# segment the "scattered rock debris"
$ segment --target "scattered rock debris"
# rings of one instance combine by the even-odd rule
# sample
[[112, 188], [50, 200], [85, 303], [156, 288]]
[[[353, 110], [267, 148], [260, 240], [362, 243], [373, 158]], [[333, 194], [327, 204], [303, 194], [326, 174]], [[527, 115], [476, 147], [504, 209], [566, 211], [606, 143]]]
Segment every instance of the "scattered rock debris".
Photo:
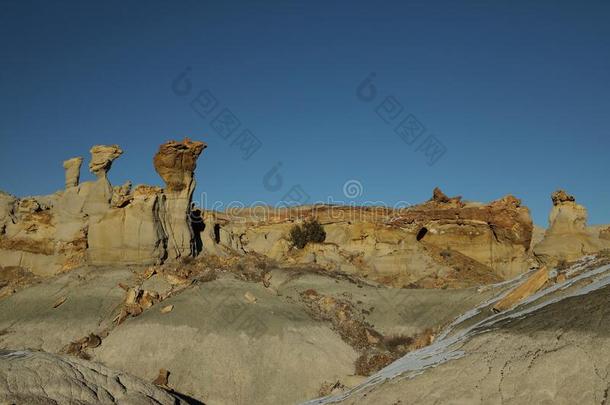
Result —
[[61, 297], [57, 300], [55, 302], [53, 305], [53, 308], [56, 308], [62, 305], [67, 299], [67, 297], [63, 296], [65, 297]]
[[87, 360], [88, 360], [92, 357], [84, 350], [88, 349], [92, 349], [101, 346], [102, 340], [100, 336], [96, 334], [91, 333], [91, 334], [71, 343], [64, 347], [61, 352], [66, 354], [71, 355]]
[[319, 391], [319, 396], [323, 397], [326, 396], [340, 393], [346, 387], [338, 380], [334, 382], [323, 382]]
[[169, 388], [168, 383], [170, 372], [167, 370], [163, 368], [162, 367], [159, 371], [158, 376], [153, 380], [153, 384], [160, 386], [164, 388]]
[[334, 330], [339, 334], [342, 339], [361, 354], [355, 362], [355, 371], [357, 375], [368, 376], [384, 367], [409, 352], [427, 346], [433, 342], [435, 334], [434, 329], [427, 329], [415, 336], [396, 335], [392, 336], [384, 336], [365, 320], [363, 311], [358, 311], [354, 305], [348, 300], [322, 295], [312, 288], [301, 292], [301, 297], [313, 318], [330, 322]]
[[256, 303], [257, 299], [251, 292], [247, 291], [244, 295], [244, 297], [248, 303]]

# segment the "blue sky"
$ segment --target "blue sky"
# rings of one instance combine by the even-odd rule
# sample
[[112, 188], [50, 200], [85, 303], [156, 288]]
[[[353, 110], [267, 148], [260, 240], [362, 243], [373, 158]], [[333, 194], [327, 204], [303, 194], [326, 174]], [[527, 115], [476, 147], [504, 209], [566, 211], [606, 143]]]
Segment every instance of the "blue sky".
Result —
[[[117, 143], [125, 150], [110, 172], [111, 182], [163, 184], [152, 167], [152, 157], [161, 142], [186, 136], [209, 143], [197, 167], [197, 200], [204, 191], [208, 202], [278, 203], [297, 184], [309, 197], [310, 202], [329, 199], [348, 202], [382, 201], [389, 205], [402, 201], [417, 203], [429, 198], [434, 186], [469, 200], [488, 201], [512, 192], [531, 208], [535, 223], [546, 226], [551, 191], [562, 186], [589, 209], [590, 223], [610, 223], [610, 153], [610, 2], [443, 1], [409, 2], [254, 2], [154, 1], [58, 2], [1, 1], [0, 10], [0, 189], [18, 195], [51, 193], [64, 187], [62, 161], [73, 156], [85, 156], [82, 180], [93, 177], [85, 169], [92, 144]], [[406, 116], [413, 116], [426, 131], [409, 145], [394, 130]], [[212, 121], [227, 108], [241, 123], [234, 133], [223, 134]], [[215, 109], [203, 118], [190, 106], [203, 90], [214, 98]], [[373, 71], [376, 96], [371, 102], [358, 97], [357, 87]], [[248, 129], [261, 145], [247, 160], [241, 147], [242, 131]], [[174, 91], [171, 83], [189, 67], [190, 92], [182, 96]], [[424, 146], [434, 140], [444, 152], [432, 166]], [[344, 197], [343, 185], [353, 179], [363, 186], [354, 199]], [[270, 187], [264, 176], [279, 162], [281, 182]]]

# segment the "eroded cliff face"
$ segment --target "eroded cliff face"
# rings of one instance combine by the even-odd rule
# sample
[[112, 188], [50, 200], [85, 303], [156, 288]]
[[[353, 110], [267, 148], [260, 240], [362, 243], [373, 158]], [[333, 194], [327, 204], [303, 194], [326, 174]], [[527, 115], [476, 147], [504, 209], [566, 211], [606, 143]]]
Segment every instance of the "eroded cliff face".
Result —
[[[460, 197], [449, 198], [436, 188], [433, 198], [426, 203], [405, 209], [396, 210], [376, 207], [341, 207], [324, 205], [277, 209], [259, 207], [227, 213], [208, 212], [204, 214], [205, 227], [201, 237], [204, 251], [215, 254], [230, 254], [235, 251], [263, 254], [281, 262], [319, 265], [330, 270], [336, 270], [360, 275], [373, 280], [396, 286], [413, 286], [430, 288], [455, 287], [487, 283], [522, 273], [528, 269], [531, 263], [529, 249], [533, 227], [529, 212], [515, 197], [508, 196], [488, 204], [464, 203]], [[302, 250], [293, 248], [288, 234], [293, 225], [315, 217], [323, 226], [327, 236], [324, 243], [309, 244]]]
[[450, 247], [494, 269], [503, 277], [508, 278], [520, 273], [527, 269], [526, 261], [531, 241], [533, 226], [529, 211], [526, 207], [522, 206], [520, 200], [509, 195], [488, 204], [472, 203], [463, 203], [459, 197], [449, 199], [443, 198], [436, 194], [430, 201], [403, 212], [391, 224], [416, 232], [419, 240], [441, 247]]
[[[127, 183], [112, 187], [107, 176], [112, 164], [123, 152], [117, 145], [96, 145], [91, 150], [90, 170], [98, 178], [94, 181], [79, 183], [80, 157], [65, 161], [66, 189], [49, 196], [18, 199], [6, 194], [0, 195], [0, 247], [3, 253], [0, 265], [26, 267], [38, 274], [53, 274], [85, 263], [95, 265], [130, 264], [155, 264], [201, 254], [229, 255], [262, 254], [283, 263], [312, 265], [321, 268], [355, 274], [390, 285], [431, 288], [460, 287], [487, 283], [510, 277], [525, 271], [532, 265], [530, 247], [533, 227], [528, 209], [515, 197], [507, 196], [487, 204], [466, 202], [460, 197], [449, 197], [436, 188], [430, 201], [401, 210], [378, 207], [344, 207], [320, 205], [277, 209], [258, 207], [223, 213], [191, 209], [191, 199], [195, 187], [194, 172], [198, 158], [206, 147], [205, 143], [186, 139], [182, 141], [169, 141], [160, 146], [153, 160], [154, 168], [166, 184], [164, 188]], [[293, 225], [315, 217], [323, 226], [327, 236], [324, 242], [308, 244], [303, 250], [292, 245], [289, 235]], [[567, 213], [554, 215], [564, 219]]]
[[610, 248], [610, 241], [603, 238], [603, 233], [587, 227], [587, 211], [585, 207], [577, 203], [575, 197], [562, 190], [556, 190], [551, 196], [553, 206], [549, 215], [549, 227], [546, 231], [543, 240], [534, 247], [534, 254], [545, 263], [553, 265], [561, 261], [572, 261], [584, 255], [595, 253]]
[[154, 264], [192, 254], [193, 236], [188, 216], [190, 201], [195, 184], [193, 177], [196, 160], [205, 146], [202, 142], [194, 142], [187, 139], [181, 142], [170, 141], [162, 145], [155, 158], [155, 167], [168, 186], [164, 188], [141, 185], [132, 190], [131, 181], [119, 186], [112, 187], [107, 175], [114, 161], [123, 153], [118, 145], [96, 145], [91, 148], [90, 170], [97, 180], [79, 183], [80, 169], [83, 159], [79, 157], [68, 159], [63, 163], [66, 179], [66, 188], [52, 195], [31, 197], [20, 199], [5, 193], [0, 194], [0, 266], [15, 266], [28, 269], [36, 274], [45, 276], [68, 270], [83, 264], [101, 265], [118, 264]]

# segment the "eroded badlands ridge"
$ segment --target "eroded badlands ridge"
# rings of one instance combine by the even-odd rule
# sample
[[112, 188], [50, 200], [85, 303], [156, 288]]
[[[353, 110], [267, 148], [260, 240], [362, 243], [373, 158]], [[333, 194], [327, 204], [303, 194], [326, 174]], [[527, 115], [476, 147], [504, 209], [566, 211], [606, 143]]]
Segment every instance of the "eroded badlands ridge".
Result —
[[[197, 160], [206, 147], [205, 143], [187, 139], [161, 144], [152, 165], [165, 183], [165, 188], [143, 185], [132, 188], [131, 182], [113, 187], [106, 176], [112, 164], [123, 152], [118, 145], [98, 145], [91, 148], [90, 171], [96, 175], [97, 180], [79, 183], [81, 156], [64, 161], [66, 188], [51, 195], [19, 198], [4, 193], [0, 195], [0, 266], [18, 266], [39, 275], [50, 275], [82, 265], [137, 264], [156, 264], [197, 255], [202, 252], [224, 256], [258, 253], [283, 262], [319, 265], [328, 269], [357, 274], [397, 287], [412, 286], [431, 288], [467, 286], [495, 281], [520, 274], [530, 267], [534, 255], [544, 261], [571, 260], [583, 254], [595, 252], [610, 246], [602, 231], [597, 233], [586, 227], [586, 211], [573, 197], [562, 191], [552, 194], [553, 208], [544, 240], [532, 250], [532, 221], [528, 210], [519, 199], [509, 195], [486, 204], [463, 201], [461, 197], [450, 198], [436, 188], [430, 201], [404, 209], [322, 205], [285, 208], [258, 207], [228, 212], [215, 212], [192, 208], [191, 203], [195, 186], [194, 173]], [[316, 218], [324, 227], [327, 236], [324, 243], [309, 244], [303, 249], [295, 249], [288, 238], [290, 227], [309, 218]]]
[[[528, 398], [547, 399], [547, 388], [526, 391], [529, 379], [548, 375], [541, 366], [539, 374], [526, 372], [516, 385], [508, 380], [509, 371], [503, 363], [520, 349], [520, 364], [533, 364], [549, 344], [569, 337], [561, 331], [556, 338], [553, 329], [576, 325], [573, 320], [589, 310], [591, 326], [604, 320], [608, 294], [584, 295], [583, 302], [551, 317], [536, 310], [568, 294], [588, 294], [594, 285], [608, 285], [608, 250], [569, 265], [572, 259], [610, 247], [609, 227], [587, 227], [586, 210], [564, 191], [553, 193], [549, 228], [544, 236], [533, 227], [529, 211], [518, 198], [508, 195], [488, 203], [469, 202], [434, 189], [431, 200], [405, 209], [320, 205], [283, 208], [255, 207], [218, 213], [191, 206], [197, 160], [207, 145], [186, 139], [162, 144], [151, 163], [166, 186], [110, 184], [107, 173], [123, 151], [116, 145], [93, 146], [88, 166], [97, 180], [80, 183], [81, 157], [65, 160], [65, 189], [51, 195], [20, 198], [0, 194], [0, 350], [10, 350], [0, 354], [0, 379], [11, 400], [81, 397], [83, 403], [133, 401], [171, 403], [176, 399], [145, 381], [211, 404], [248, 404], [295, 403], [333, 393], [321, 402], [340, 400], [364, 404], [364, 390], [379, 403], [393, 403], [407, 392], [423, 392], [420, 402], [429, 398], [470, 400], [474, 384], [490, 375], [479, 395], [486, 404], [524, 387]], [[602, 399], [605, 386], [596, 371], [606, 366], [604, 353], [590, 348], [607, 347], [607, 337], [586, 342], [585, 353], [603, 360], [582, 372], [573, 389], [577, 396], [556, 390], [563, 398], [576, 398], [585, 392]], [[534, 325], [543, 325], [552, 332], [521, 347], [520, 339], [508, 339], [510, 346], [493, 334], [496, 326], [531, 314]], [[310, 218], [319, 221], [326, 238], [298, 249], [290, 235], [296, 224], [311, 223]], [[585, 328], [570, 336], [567, 357], [547, 357], [556, 365], [572, 365], [581, 352], [573, 349], [582, 334], [593, 335]], [[398, 384], [388, 392], [376, 383], [399, 376], [420, 375], [413, 386]], [[31, 369], [44, 361], [56, 376], [45, 381], [54, 394], [45, 394], [38, 375]], [[496, 376], [507, 381], [498, 393]], [[87, 375], [73, 379], [75, 370]], [[15, 384], [16, 375], [28, 384]], [[565, 374], [560, 386], [571, 380]]]

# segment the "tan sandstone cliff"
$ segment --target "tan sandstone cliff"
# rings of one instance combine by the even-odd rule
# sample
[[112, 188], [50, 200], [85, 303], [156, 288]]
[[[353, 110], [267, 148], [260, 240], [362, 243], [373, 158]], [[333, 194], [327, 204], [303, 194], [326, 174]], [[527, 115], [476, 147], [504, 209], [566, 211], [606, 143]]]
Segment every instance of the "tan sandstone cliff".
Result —
[[193, 178], [195, 163], [205, 144], [186, 139], [182, 142], [170, 141], [161, 146], [153, 164], [166, 183], [166, 189], [139, 184], [132, 192], [131, 182], [113, 187], [108, 179], [107, 174], [113, 163], [123, 152], [118, 145], [97, 145], [91, 148], [90, 170], [97, 180], [79, 183], [82, 158], [77, 157], [66, 160], [63, 164], [66, 178], [66, 188], [51, 195], [30, 197], [20, 199], [5, 193], [0, 194], [0, 266], [13, 266], [25, 268], [38, 275], [51, 275], [84, 264], [100, 265], [109, 264], [151, 264], [192, 254], [192, 233], [188, 217], [190, 201], [195, 184]]
[[[94, 181], [79, 183], [81, 157], [65, 160], [66, 188], [52, 195], [18, 199], [7, 194], [0, 194], [0, 266], [17, 266], [26, 268], [39, 275], [49, 275], [84, 264], [99, 265], [126, 264], [147, 265], [194, 256], [200, 253], [230, 256], [251, 253], [265, 255], [281, 263], [309, 265], [328, 270], [355, 274], [390, 285], [431, 288], [458, 287], [494, 282], [526, 271], [531, 265], [529, 248], [531, 243], [533, 226], [528, 209], [516, 197], [508, 196], [486, 204], [461, 201], [461, 197], [448, 197], [436, 188], [430, 201], [406, 209], [320, 205], [286, 208], [256, 207], [226, 212], [216, 212], [190, 208], [195, 185], [194, 174], [197, 159], [206, 147], [205, 143], [186, 139], [180, 142], [170, 141], [160, 146], [153, 160], [154, 168], [166, 184], [164, 188], [142, 185], [132, 187], [131, 182], [113, 187], [106, 176], [113, 163], [123, 152], [117, 145], [98, 145], [91, 148], [90, 170], [98, 178]], [[301, 249], [294, 248], [288, 236], [293, 225], [314, 217], [324, 226], [326, 237], [324, 243], [312, 243]]]
[[562, 190], [556, 190], [551, 197], [553, 206], [549, 216], [549, 227], [546, 231], [543, 240], [533, 247], [534, 254], [544, 262], [552, 265], [562, 261], [572, 261], [584, 255], [595, 253], [610, 247], [610, 241], [603, 239], [603, 233], [587, 227], [587, 211], [585, 207], [576, 203], [575, 197]]

